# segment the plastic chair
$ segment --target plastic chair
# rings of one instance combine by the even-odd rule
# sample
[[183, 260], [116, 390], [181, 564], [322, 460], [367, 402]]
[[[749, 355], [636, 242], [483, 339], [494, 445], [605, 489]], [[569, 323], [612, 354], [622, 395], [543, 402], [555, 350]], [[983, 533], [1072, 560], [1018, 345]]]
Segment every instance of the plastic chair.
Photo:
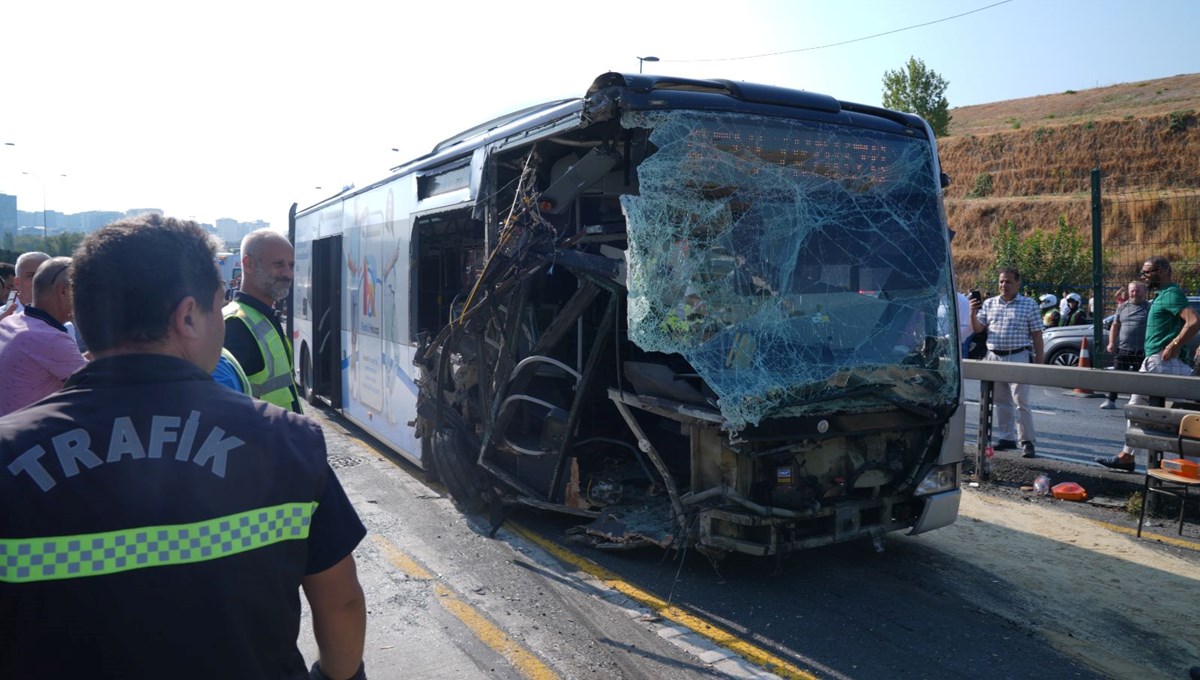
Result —
[[[1190, 488], [1200, 487], [1200, 479], [1180, 475], [1160, 467], [1162, 454], [1158, 452], [1152, 452], [1151, 457], [1148, 461], [1137, 534], [1140, 539], [1150, 492], [1176, 497], [1180, 502], [1180, 508], [1178, 524], [1178, 533], [1182, 535], [1184, 516]], [[1183, 417], [1180, 424], [1178, 436], [1179, 455], [1183, 457], [1184, 441], [1195, 442], [1200, 447], [1200, 414], [1190, 414]], [[1151, 485], [1152, 478], [1157, 484]]]

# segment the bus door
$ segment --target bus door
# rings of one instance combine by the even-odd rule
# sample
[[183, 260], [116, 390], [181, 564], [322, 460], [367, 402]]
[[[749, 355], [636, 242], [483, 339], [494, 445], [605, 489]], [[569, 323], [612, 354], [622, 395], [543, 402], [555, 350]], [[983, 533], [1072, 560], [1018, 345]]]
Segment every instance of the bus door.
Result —
[[331, 236], [312, 241], [312, 320], [313, 326], [312, 369], [313, 393], [334, 408], [340, 408], [342, 404], [341, 385], [341, 336], [340, 327], [341, 315], [342, 235]]

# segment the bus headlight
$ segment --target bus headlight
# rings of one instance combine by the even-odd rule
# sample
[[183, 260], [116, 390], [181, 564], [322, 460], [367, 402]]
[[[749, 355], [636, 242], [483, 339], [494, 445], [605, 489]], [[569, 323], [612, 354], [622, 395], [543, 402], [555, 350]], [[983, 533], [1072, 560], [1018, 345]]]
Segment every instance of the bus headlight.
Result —
[[937, 466], [930, 469], [914, 491], [915, 495], [928, 495], [951, 490], [959, 487], [959, 463]]

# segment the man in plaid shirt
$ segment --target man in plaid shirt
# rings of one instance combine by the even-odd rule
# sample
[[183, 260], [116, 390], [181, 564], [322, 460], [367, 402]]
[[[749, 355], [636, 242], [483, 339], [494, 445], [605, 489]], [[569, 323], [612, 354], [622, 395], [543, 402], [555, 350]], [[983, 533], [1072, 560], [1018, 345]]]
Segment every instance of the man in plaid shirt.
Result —
[[[1037, 302], [1028, 297], [1019, 295], [1020, 275], [1016, 269], [1010, 267], [1000, 270], [998, 283], [1001, 295], [983, 301], [974, 298], [971, 302], [971, 323], [975, 333], [988, 329], [988, 348], [987, 361], [1026, 362], [1043, 363], [1043, 347], [1042, 332], [1044, 328]], [[1015, 449], [1018, 441], [1026, 458], [1034, 458], [1036, 437], [1028, 398], [1029, 385], [997, 382], [994, 385], [994, 431], [998, 438], [996, 450]], [[1015, 413], [1016, 436], [1014, 437], [1014, 409]]]

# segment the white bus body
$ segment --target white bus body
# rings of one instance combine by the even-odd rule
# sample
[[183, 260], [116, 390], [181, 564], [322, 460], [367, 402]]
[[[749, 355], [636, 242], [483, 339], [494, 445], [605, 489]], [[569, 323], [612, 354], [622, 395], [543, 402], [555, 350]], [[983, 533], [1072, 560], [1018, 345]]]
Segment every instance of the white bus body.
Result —
[[775, 554], [904, 529], [917, 533], [952, 523], [957, 515], [964, 421], [953, 286], [936, 148], [929, 126], [916, 117], [805, 92], [748, 84], [609, 73], [597, 78], [585, 97], [526, 109], [465, 131], [374, 183], [292, 213], [297, 268], [291, 308], [297, 372], [307, 399], [334, 407], [402, 456], [439, 476], [465, 511], [519, 504], [569, 512], [591, 521], [584, 531], [601, 547], [696, 545], [709, 553]]

